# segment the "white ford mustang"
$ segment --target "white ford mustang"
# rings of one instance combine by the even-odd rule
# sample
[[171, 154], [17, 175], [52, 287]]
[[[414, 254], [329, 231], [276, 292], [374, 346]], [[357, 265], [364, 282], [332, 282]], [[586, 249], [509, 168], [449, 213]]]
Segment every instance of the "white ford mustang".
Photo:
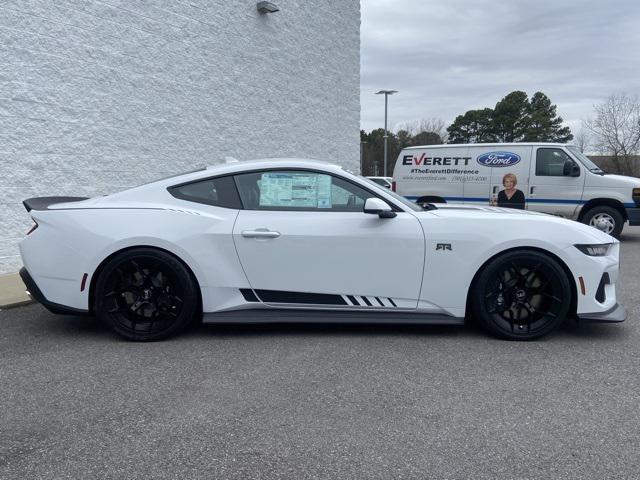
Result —
[[[54, 313], [95, 314], [118, 333], [131, 340], [157, 340], [177, 333], [201, 315], [206, 322], [287, 322], [296, 321], [422, 323], [458, 324], [472, 318], [493, 334], [507, 339], [532, 339], [548, 333], [567, 318], [607, 322], [624, 321], [627, 311], [616, 302], [615, 285], [618, 275], [619, 243], [612, 237], [586, 225], [542, 214], [487, 207], [442, 205], [423, 208], [370, 181], [323, 162], [295, 159], [270, 159], [225, 164], [181, 175], [99, 198], [47, 197], [27, 199], [24, 203], [36, 224], [19, 246], [25, 267], [20, 272], [31, 295]], [[384, 261], [384, 271], [375, 270], [376, 261]]]

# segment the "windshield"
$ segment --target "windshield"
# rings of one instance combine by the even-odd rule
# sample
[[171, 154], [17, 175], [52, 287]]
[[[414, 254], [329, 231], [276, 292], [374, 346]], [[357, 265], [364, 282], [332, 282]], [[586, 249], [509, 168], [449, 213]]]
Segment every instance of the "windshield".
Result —
[[574, 146], [566, 146], [574, 156], [578, 158], [581, 162], [590, 172], [600, 174], [606, 173], [592, 161], [577, 148]]
[[414, 211], [424, 211], [424, 209], [419, 205], [410, 201], [394, 192], [390, 189], [382, 187], [374, 181], [362, 176], [356, 175], [361, 179], [374, 186], [378, 189], [391, 196], [399, 202], [408, 207]]

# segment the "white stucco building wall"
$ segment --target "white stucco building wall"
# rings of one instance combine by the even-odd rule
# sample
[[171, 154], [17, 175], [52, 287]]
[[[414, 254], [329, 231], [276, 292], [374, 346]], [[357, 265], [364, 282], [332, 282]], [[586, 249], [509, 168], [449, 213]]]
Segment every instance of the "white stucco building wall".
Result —
[[32, 223], [20, 201], [33, 196], [66, 195], [91, 196], [106, 194], [158, 177], [221, 161], [226, 155], [242, 159], [282, 156], [318, 158], [357, 168], [359, 155], [359, 48], [360, 0], [274, 0], [281, 11], [269, 15], [258, 14], [255, 0], [7, 0], [0, 2], [0, 266], [0, 273], [16, 272], [21, 265], [17, 245]]

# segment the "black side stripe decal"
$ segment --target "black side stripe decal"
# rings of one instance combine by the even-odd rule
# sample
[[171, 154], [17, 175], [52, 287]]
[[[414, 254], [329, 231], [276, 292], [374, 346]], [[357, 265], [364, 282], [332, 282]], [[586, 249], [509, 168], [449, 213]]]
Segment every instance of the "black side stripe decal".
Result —
[[266, 303], [281, 303], [304, 304], [327, 305], [348, 305], [347, 303], [341, 295], [298, 292], [285, 291], [263, 290], [256, 290], [255, 292], [262, 301]]
[[245, 300], [249, 302], [257, 302], [259, 301], [252, 289], [240, 289], [241, 292]]
[[360, 304], [355, 297], [351, 295], [347, 295], [348, 300], [354, 305], [360, 306]]
[[[248, 302], [283, 303], [321, 305], [350, 305], [341, 295], [285, 291], [263, 290], [253, 290], [249, 288], [241, 288], [240, 291], [244, 298]], [[353, 306], [374, 306], [370, 300], [365, 296], [361, 296], [363, 304], [353, 295], [344, 295]], [[378, 297], [373, 297], [381, 307], [386, 307], [382, 300]], [[394, 307], [398, 307], [392, 299], [387, 297], [387, 301]]]

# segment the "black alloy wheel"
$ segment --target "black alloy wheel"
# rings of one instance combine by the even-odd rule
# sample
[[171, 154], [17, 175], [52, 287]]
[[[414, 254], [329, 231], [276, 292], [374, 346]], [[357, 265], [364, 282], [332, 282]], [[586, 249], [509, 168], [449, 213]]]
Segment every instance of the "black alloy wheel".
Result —
[[474, 285], [473, 302], [475, 316], [490, 333], [501, 338], [516, 340], [529, 340], [541, 337], [557, 327], [566, 319], [572, 301], [572, 290], [566, 273], [556, 260], [538, 251], [521, 250], [506, 253], [492, 260], [482, 271]]
[[115, 332], [130, 340], [143, 341], [161, 340], [181, 331], [192, 321], [197, 310], [198, 293], [196, 283], [191, 274], [181, 262], [166, 252], [150, 248], [137, 248], [118, 254], [105, 266], [98, 279], [96, 286], [96, 312], [99, 318], [112, 328]]

